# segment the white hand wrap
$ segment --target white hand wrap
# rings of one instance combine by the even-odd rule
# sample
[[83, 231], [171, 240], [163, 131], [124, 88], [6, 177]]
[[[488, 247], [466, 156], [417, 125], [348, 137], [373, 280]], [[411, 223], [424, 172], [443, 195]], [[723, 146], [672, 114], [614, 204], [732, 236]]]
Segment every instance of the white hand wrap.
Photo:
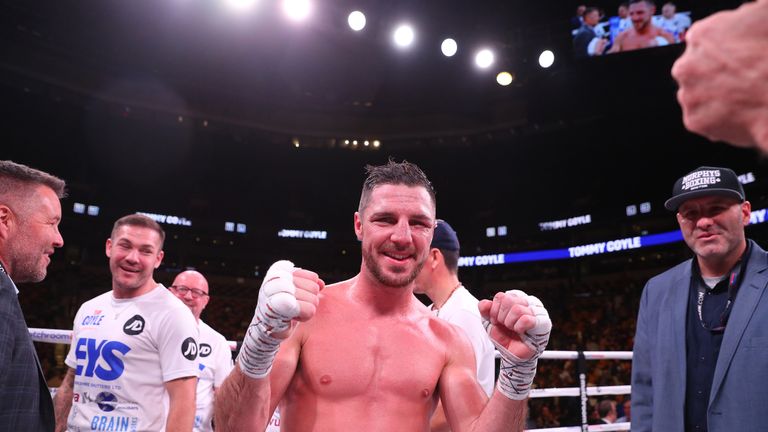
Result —
[[[507, 397], [514, 400], [523, 400], [527, 398], [536, 373], [538, 358], [545, 349], [548, 342], [552, 326], [550, 318], [541, 301], [536, 296], [530, 296], [519, 290], [513, 290], [506, 293], [525, 299], [536, 317], [536, 325], [520, 336], [523, 342], [535, 352], [530, 359], [523, 360], [514, 355], [492, 338], [491, 340], [501, 355], [500, 372], [497, 384], [498, 390]], [[484, 320], [485, 328], [490, 332], [490, 321]]]
[[258, 295], [258, 301], [254, 316], [246, 334], [238, 358], [238, 365], [243, 373], [252, 378], [263, 378], [268, 375], [271, 370], [274, 359], [280, 344], [284, 339], [277, 338], [272, 335], [287, 330], [291, 327], [291, 320], [299, 314], [299, 306], [295, 296], [295, 287], [293, 281], [294, 264], [289, 261], [283, 260], [275, 263], [270, 267], [266, 274]]

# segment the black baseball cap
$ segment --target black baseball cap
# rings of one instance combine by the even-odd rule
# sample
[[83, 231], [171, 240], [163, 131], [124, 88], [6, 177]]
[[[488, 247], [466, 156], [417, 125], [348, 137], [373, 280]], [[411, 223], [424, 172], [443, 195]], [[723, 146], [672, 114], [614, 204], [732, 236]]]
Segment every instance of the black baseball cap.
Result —
[[728, 168], [702, 166], [688, 173], [676, 181], [673, 187], [672, 196], [665, 203], [665, 208], [671, 211], [675, 211], [687, 200], [699, 197], [717, 195], [731, 197], [742, 203], [745, 199], [745, 195], [743, 187], [734, 171]]
[[441, 219], [437, 219], [432, 241], [431, 247], [443, 250], [458, 251], [460, 250], [460, 245], [455, 231], [448, 223]]

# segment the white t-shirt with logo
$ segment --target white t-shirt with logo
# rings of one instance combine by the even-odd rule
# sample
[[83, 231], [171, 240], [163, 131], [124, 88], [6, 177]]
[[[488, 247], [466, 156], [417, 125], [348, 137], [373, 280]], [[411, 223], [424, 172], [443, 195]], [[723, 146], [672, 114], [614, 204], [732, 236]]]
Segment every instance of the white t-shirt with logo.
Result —
[[459, 286], [437, 312], [437, 316], [461, 328], [468, 336], [475, 354], [478, 382], [489, 397], [493, 393], [495, 378], [495, 348], [483, 325], [481, 316], [478, 307], [479, 300], [472, 295], [464, 286]]
[[232, 352], [225, 337], [200, 320], [199, 324], [198, 357], [200, 372], [197, 388], [195, 421], [193, 430], [197, 432], [209, 432], [213, 430], [211, 423], [213, 412], [214, 388], [220, 388], [223, 382], [233, 368]]
[[165, 429], [168, 407], [168, 396], [163, 383], [179, 378], [199, 375], [197, 350], [198, 328], [195, 319], [188, 307], [160, 284], [150, 292], [132, 299], [115, 299], [110, 291], [84, 303], [79, 309], [74, 321], [72, 343], [65, 363], [75, 370], [72, 407], [68, 420], [68, 431], [161, 431]]

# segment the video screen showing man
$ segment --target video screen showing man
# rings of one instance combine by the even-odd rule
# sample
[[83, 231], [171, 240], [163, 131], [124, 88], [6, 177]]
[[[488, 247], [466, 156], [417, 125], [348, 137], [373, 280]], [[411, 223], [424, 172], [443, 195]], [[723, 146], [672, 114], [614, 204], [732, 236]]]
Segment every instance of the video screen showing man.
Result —
[[583, 16], [581, 27], [572, 31], [574, 52], [576, 58], [592, 57], [615, 53], [662, 46], [683, 42], [687, 31], [691, 24], [690, 11], [678, 12], [678, 6], [670, 1], [663, 4], [660, 15], [655, 15], [657, 11], [656, 4], [651, 0], [632, 0], [617, 5], [616, 11], [617, 15], [605, 19], [600, 9], [594, 6], [588, 6]]
[[632, 0], [629, 5], [629, 15], [632, 22], [632, 27], [616, 36], [609, 53], [613, 53], [667, 45], [675, 42], [675, 36], [654, 24], [652, 19], [656, 9], [654, 2], [647, 0]]

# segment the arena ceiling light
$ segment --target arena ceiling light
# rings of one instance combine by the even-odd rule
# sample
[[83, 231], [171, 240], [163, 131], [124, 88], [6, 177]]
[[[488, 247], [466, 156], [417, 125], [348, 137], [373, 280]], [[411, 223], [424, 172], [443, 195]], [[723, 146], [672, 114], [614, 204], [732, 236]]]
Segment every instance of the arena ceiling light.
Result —
[[356, 11], [351, 12], [348, 16], [348, 24], [352, 30], [357, 31], [361, 31], [365, 27], [366, 23], [366, 19], [365, 14], [360, 11]]
[[311, 4], [309, 0], [283, 0], [283, 10], [285, 14], [290, 20], [295, 21], [302, 21], [306, 19], [309, 15], [311, 11]]
[[398, 47], [405, 48], [411, 45], [415, 38], [415, 34], [413, 29], [410, 25], [406, 24], [400, 24], [395, 30], [393, 34], [393, 38], [395, 43]]
[[489, 49], [486, 48], [479, 50], [475, 56], [475, 62], [476, 66], [482, 69], [486, 69], [490, 67], [494, 62], [494, 53]]
[[510, 73], [506, 71], [504, 71], [497, 74], [496, 80], [498, 84], [502, 86], [506, 86], [510, 85], [513, 81], [514, 80], [514, 76]]
[[555, 57], [554, 53], [550, 50], [545, 50], [540, 54], [539, 59], [539, 65], [543, 68], [549, 68], [554, 63]]
[[449, 57], [454, 56], [457, 52], [457, 43], [454, 39], [450, 38], [446, 38], [441, 45], [441, 50], [444, 56]]

